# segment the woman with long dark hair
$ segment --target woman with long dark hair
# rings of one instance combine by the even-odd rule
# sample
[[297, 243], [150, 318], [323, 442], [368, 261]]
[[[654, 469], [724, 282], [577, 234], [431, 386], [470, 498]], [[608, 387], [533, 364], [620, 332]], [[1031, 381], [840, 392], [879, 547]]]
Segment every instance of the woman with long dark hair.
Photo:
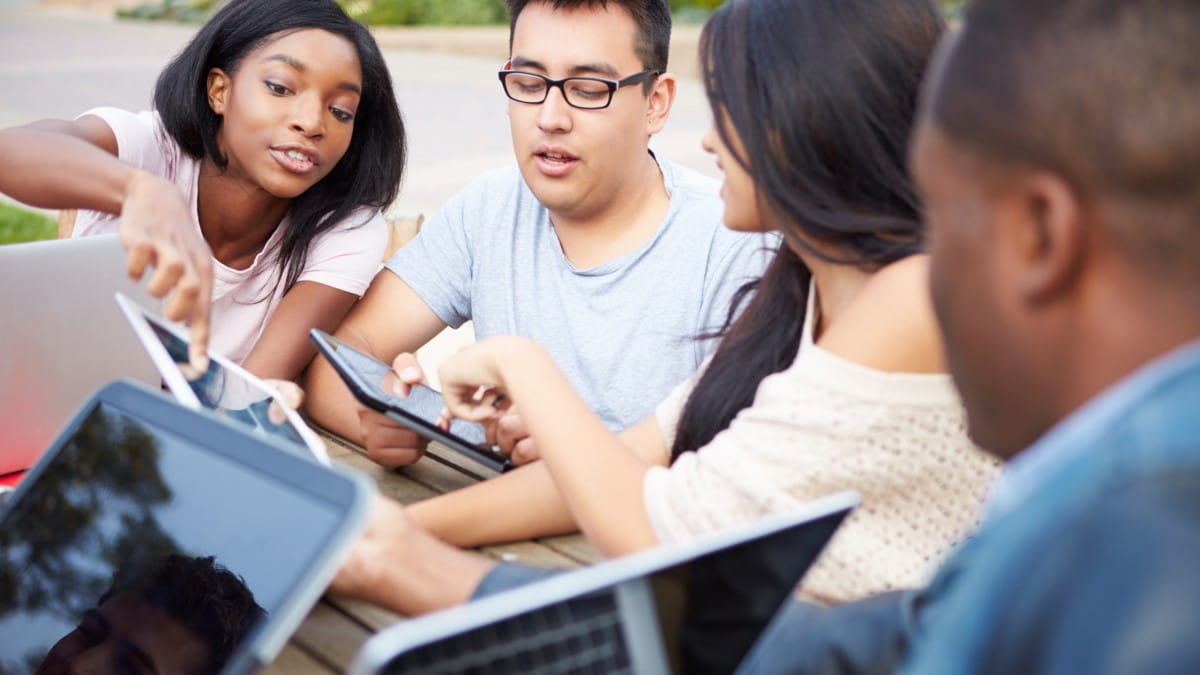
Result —
[[[333, 330], [376, 273], [388, 238], [381, 212], [397, 195], [405, 156], [404, 130], [386, 66], [372, 35], [331, 0], [235, 0], [219, 10], [161, 73], [155, 86], [153, 111], [138, 114], [114, 108], [95, 108], [70, 121], [47, 120], [0, 132], [6, 160], [0, 168], [0, 190], [25, 202], [48, 208], [81, 209], [74, 226], [74, 236], [121, 231], [125, 243], [135, 249], [152, 233], [184, 244], [135, 254], [158, 268], [149, 290], [162, 294], [198, 265], [212, 270], [213, 348], [264, 377], [294, 379], [316, 352], [306, 339], [309, 327]], [[190, 261], [188, 251], [211, 252], [212, 260]], [[188, 298], [179, 297], [166, 313], [177, 314]], [[190, 286], [207, 301], [208, 283]]]
[[[617, 436], [605, 430], [539, 346], [523, 338], [492, 338], [468, 347], [442, 365], [439, 375], [450, 415], [495, 422], [501, 409], [516, 408], [541, 460], [491, 480], [402, 510], [387, 504], [339, 580], [339, 588], [413, 611], [438, 604], [426, 596], [436, 584], [417, 575], [402, 560], [439, 558], [427, 535], [465, 546], [580, 529], [604, 554], [613, 555], [692, 537], [844, 489], [856, 489], [864, 500], [804, 581], [803, 590], [821, 599], [839, 601], [923, 583], [955, 541], [975, 523], [978, 506], [998, 465], [967, 439], [961, 405], [944, 366], [939, 336], [926, 290], [927, 265], [917, 198], [906, 173], [906, 150], [922, 74], [944, 27], [939, 11], [929, 0], [731, 0], [715, 12], [702, 33], [700, 58], [715, 124], [703, 141], [724, 172], [725, 223], [736, 230], [778, 230], [786, 243], [764, 278], [746, 290], [747, 303], [703, 371], [683, 385], [646, 421]], [[481, 563], [468, 578], [478, 583], [493, 567]], [[382, 593], [377, 589], [401, 586], [409, 593]]]

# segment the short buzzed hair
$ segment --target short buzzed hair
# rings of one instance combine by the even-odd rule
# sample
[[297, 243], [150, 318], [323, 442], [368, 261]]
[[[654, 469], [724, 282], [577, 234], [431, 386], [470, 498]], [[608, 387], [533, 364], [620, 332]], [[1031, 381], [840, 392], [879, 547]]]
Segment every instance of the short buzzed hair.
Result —
[[[597, 7], [606, 9], [610, 5], [624, 7], [632, 17], [637, 27], [637, 33], [634, 43], [635, 53], [643, 64], [643, 68], [661, 73], [666, 72], [667, 68], [672, 21], [668, 0], [506, 0], [510, 19], [510, 34], [509, 47], [511, 52], [513, 35], [518, 17], [529, 3], [544, 2], [556, 10], [572, 10]], [[653, 78], [646, 82], [646, 92], [653, 84]]]
[[962, 28], [941, 65], [926, 111], [950, 141], [1001, 162], [1050, 170], [1064, 178], [1081, 197], [1109, 211], [1104, 218], [1114, 238], [1133, 259], [1176, 278], [1183, 271], [1200, 280], [1196, 255], [1200, 254], [1200, 3], [1196, 0], [973, 0], [967, 11]]
[[256, 601], [252, 593], [241, 578], [216, 562], [214, 557], [192, 557], [176, 554], [170, 554], [157, 559], [136, 559], [129, 561], [115, 572], [112, 584], [97, 602], [98, 606], [119, 593], [135, 593], [151, 605], [160, 609], [181, 623], [206, 644], [209, 651], [209, 661], [201, 672], [217, 673], [222, 669], [236, 648], [266, 612]]

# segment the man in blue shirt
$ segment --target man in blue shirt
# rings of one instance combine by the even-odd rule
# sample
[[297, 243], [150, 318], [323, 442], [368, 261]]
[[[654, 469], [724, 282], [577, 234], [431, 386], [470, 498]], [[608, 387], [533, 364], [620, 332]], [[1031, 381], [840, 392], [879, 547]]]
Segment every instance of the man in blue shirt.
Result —
[[973, 0], [960, 32], [948, 40], [930, 73], [910, 161], [924, 199], [930, 229], [931, 289], [954, 377], [963, 397], [975, 441], [1012, 462], [993, 495], [983, 527], [946, 564], [928, 587], [830, 609], [796, 603], [779, 616], [742, 668], [746, 672], [1086, 673], [1200, 673], [1200, 342], [1200, 57], [1200, 4], [1193, 0]]

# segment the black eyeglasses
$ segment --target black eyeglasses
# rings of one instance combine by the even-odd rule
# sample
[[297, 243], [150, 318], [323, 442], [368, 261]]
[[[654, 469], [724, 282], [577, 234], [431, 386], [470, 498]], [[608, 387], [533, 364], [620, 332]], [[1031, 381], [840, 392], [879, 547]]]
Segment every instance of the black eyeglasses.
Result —
[[506, 95], [512, 100], [523, 103], [540, 104], [544, 102], [552, 88], [559, 88], [568, 104], [573, 107], [583, 109], [602, 109], [609, 106], [615, 92], [620, 88], [644, 81], [648, 77], [657, 77], [661, 72], [652, 70], [644, 70], [617, 81], [592, 77], [572, 77], [556, 80], [534, 73], [517, 70], [501, 70], [498, 74]]

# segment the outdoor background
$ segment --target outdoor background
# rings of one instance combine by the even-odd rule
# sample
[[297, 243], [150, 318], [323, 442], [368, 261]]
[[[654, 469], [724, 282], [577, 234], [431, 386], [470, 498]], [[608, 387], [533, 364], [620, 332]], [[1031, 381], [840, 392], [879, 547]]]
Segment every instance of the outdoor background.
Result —
[[[108, 105], [139, 111], [149, 108], [155, 76], [213, 10], [212, 2], [115, 0], [0, 0], [0, 105], [0, 128], [47, 118], [72, 118], [93, 106]], [[507, 56], [507, 23], [464, 26], [370, 24], [391, 71], [409, 137], [409, 161], [401, 195], [390, 211], [394, 215], [430, 214], [475, 175], [513, 162], [504, 97], [494, 74]], [[681, 77], [678, 99], [666, 129], [652, 142], [655, 150], [680, 163], [716, 176], [715, 163], [699, 148], [699, 140], [710, 121], [707, 106], [694, 74], [699, 23], [681, 21], [675, 32], [670, 65]], [[496, 17], [497, 0], [388, 0], [373, 4], [358, 0], [348, 5], [352, 12], [401, 13], [404, 7], [419, 7], [428, 20]], [[55, 235], [49, 212], [31, 215], [0, 197], [0, 243]]]
[[[491, 75], [506, 56], [507, 20], [503, 0], [339, 0], [349, 13], [371, 26], [387, 56], [409, 130], [411, 158], [402, 195], [390, 212], [398, 217], [430, 213], [475, 174], [509, 162], [507, 130], [503, 114], [504, 99]], [[6, 94], [0, 101], [0, 128], [48, 117], [70, 118], [95, 105], [114, 105], [135, 110], [148, 108], [155, 75], [165, 62], [225, 0], [0, 0], [0, 82]], [[682, 78], [680, 97], [667, 128], [654, 142], [655, 149], [678, 162], [714, 175], [716, 170], [697, 146], [708, 120], [706, 106], [696, 82], [696, 44], [701, 23], [723, 0], [670, 0], [675, 22], [670, 69]], [[27, 209], [0, 197], [0, 244], [55, 236], [54, 213]], [[949, 17], [957, 16], [965, 0], [940, 0]]]
[[[401, 217], [429, 214], [481, 172], [513, 163], [505, 99], [494, 74], [507, 56], [507, 25], [500, 0], [346, 0], [348, 10], [373, 22], [371, 28], [387, 60], [408, 133], [409, 159], [402, 190], [389, 215]], [[168, 60], [186, 43], [213, 9], [213, 1], [75, 0], [0, 0], [0, 129], [46, 118], [72, 118], [94, 106], [115, 106], [135, 111], [149, 109], [155, 77]], [[714, 159], [702, 151], [698, 142], [710, 123], [708, 106], [697, 77], [697, 44], [701, 23], [718, 0], [673, 0], [676, 16], [669, 66], [679, 77], [678, 96], [665, 129], [652, 140], [651, 147], [660, 155], [709, 175], [718, 176]], [[0, 195], [0, 244], [56, 236], [55, 213], [22, 208]], [[427, 374], [437, 372], [433, 366], [473, 337], [469, 324], [460, 330], [448, 331], [420, 352]]]

